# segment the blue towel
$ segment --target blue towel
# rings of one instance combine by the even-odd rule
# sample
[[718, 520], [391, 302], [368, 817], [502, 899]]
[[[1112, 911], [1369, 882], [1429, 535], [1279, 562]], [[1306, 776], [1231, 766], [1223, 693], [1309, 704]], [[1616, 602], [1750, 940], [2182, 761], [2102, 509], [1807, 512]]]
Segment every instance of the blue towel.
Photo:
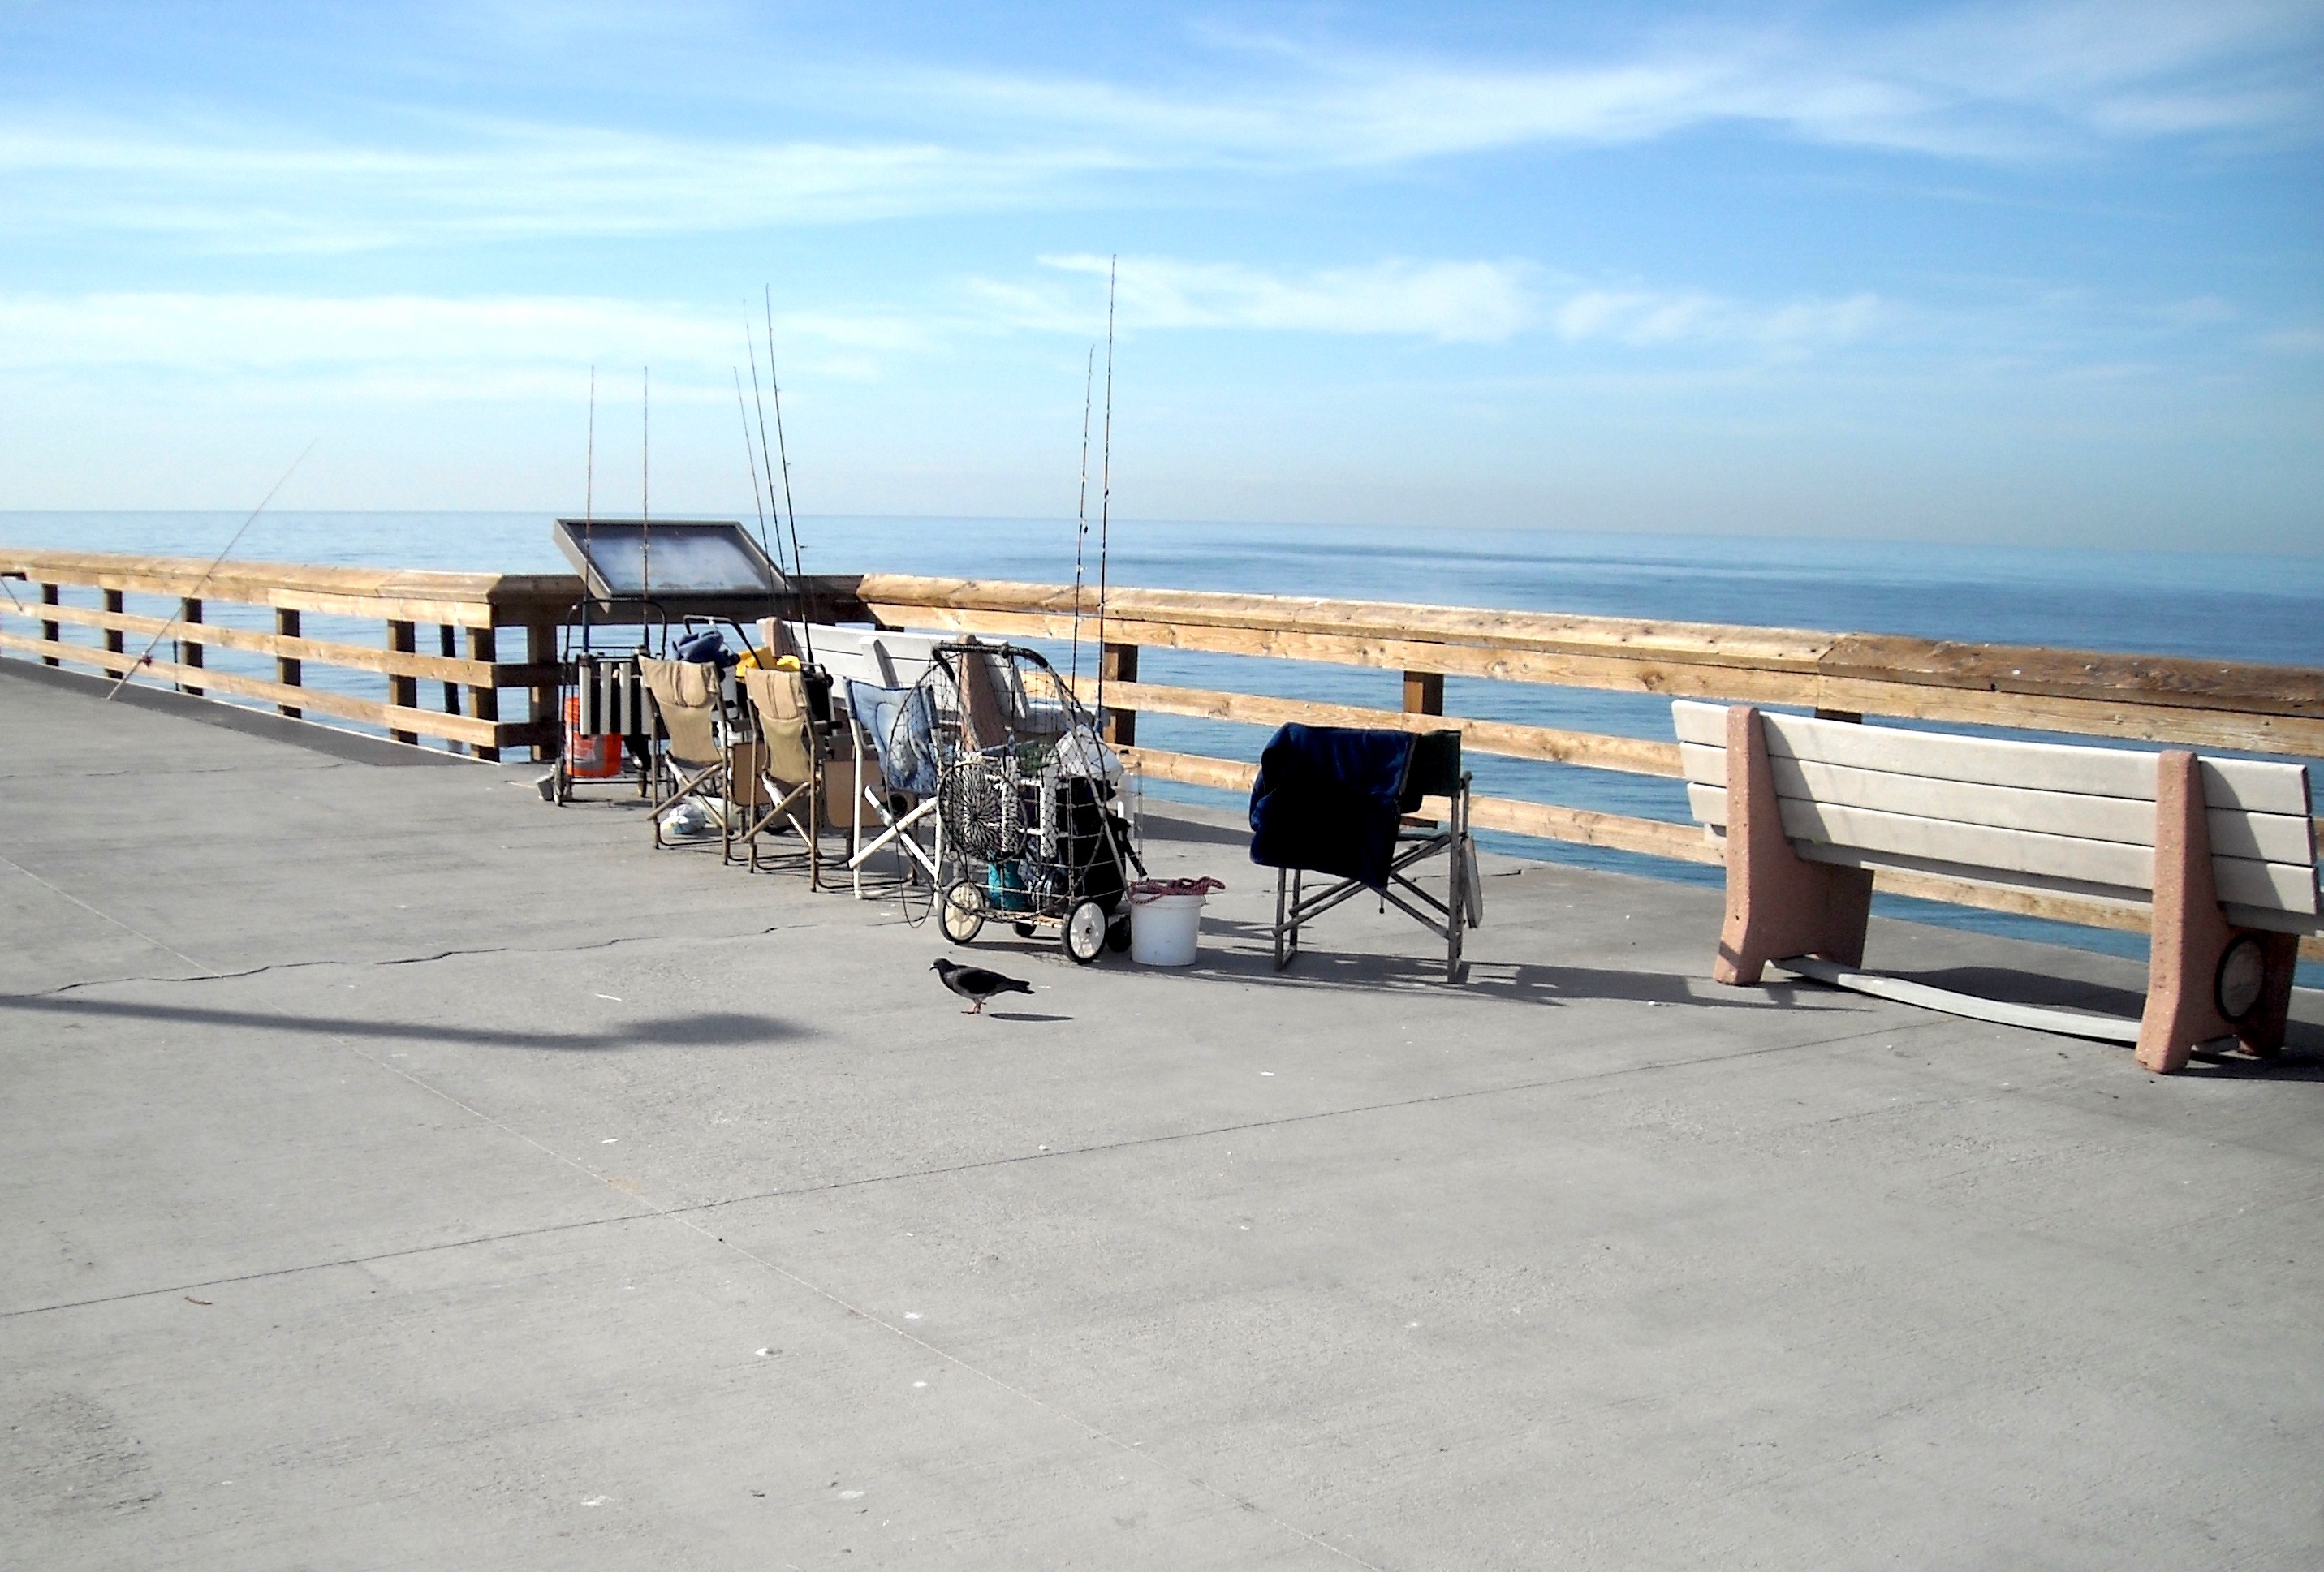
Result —
[[1402, 731], [1314, 727], [1293, 723], [1281, 727], [1265, 748], [1250, 799], [1251, 860], [1258, 864], [1356, 878], [1374, 889], [1385, 889], [1401, 815], [1398, 796], [1415, 738]]
[[933, 696], [923, 687], [895, 689], [852, 679], [845, 684], [849, 709], [874, 742], [882, 777], [889, 789], [927, 797], [937, 790], [938, 772], [934, 736]]
[[681, 639], [672, 648], [675, 659], [698, 664], [715, 664], [723, 671], [735, 665], [739, 657], [727, 649], [722, 631], [712, 627]]

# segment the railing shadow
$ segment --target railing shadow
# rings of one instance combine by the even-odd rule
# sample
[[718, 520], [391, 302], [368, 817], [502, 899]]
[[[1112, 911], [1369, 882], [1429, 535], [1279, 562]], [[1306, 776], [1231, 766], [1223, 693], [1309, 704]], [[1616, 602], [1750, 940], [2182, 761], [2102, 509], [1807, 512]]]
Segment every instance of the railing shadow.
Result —
[[[1194, 966], [1172, 969], [1180, 975], [1242, 982], [1273, 982], [1295, 988], [1380, 992], [1445, 992], [1447, 988], [1443, 951], [1416, 948], [1407, 955], [1312, 947], [1314, 931], [1310, 929], [1296, 958], [1280, 972], [1274, 966], [1271, 930], [1265, 924], [1205, 916], [1202, 925], [1205, 940], [1225, 940], [1205, 945]], [[1471, 959], [1463, 960], [1463, 979], [1452, 991], [1543, 1007], [1600, 999], [1719, 1008], [1780, 1008], [1774, 1001], [1748, 993], [1730, 998], [1706, 997], [1694, 991], [1692, 979], [1679, 975]], [[1424, 930], [1413, 925], [1420, 944], [1429, 943]]]
[[662, 1046], [703, 1047], [751, 1046], [799, 1036], [800, 1029], [777, 1017], [756, 1014], [710, 1012], [649, 1017], [595, 1031], [559, 1032], [469, 1027], [251, 1010], [233, 1010], [89, 998], [0, 997], [0, 1008], [53, 1017], [91, 1016], [327, 1035], [364, 1041], [425, 1041], [488, 1047], [512, 1047], [588, 1052]]

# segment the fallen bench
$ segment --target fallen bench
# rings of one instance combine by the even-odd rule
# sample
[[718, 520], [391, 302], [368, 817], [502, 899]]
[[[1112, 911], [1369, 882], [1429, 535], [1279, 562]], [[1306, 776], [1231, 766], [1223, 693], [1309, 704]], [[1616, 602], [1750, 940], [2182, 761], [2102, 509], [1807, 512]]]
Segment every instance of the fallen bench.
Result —
[[[2231, 1036], [2264, 1056], [2282, 1045], [2300, 934], [2321, 931], [2306, 768], [2301, 765], [1966, 737], [1679, 701], [1672, 708], [1694, 818], [1725, 836], [1726, 912], [1713, 976], [1721, 984], [1756, 984], [1767, 964], [1829, 982], [1978, 1018], [2136, 1044], [2139, 1062], [2158, 1073], [2183, 1068], [2192, 1048]], [[2138, 1022], [1989, 1000], [1861, 971], [1874, 869], [1888, 869], [2151, 907], [2150, 985]]]

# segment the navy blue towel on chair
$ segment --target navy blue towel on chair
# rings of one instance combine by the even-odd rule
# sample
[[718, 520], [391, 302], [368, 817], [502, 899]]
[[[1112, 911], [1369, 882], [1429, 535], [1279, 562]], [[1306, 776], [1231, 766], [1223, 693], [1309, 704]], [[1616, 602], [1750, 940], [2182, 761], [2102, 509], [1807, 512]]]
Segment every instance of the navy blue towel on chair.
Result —
[[1250, 800], [1251, 860], [1258, 864], [1354, 878], [1377, 890], [1386, 887], [1401, 814], [1399, 796], [1414, 740], [1412, 734], [1397, 731], [1316, 727], [1290, 723], [1279, 728], [1264, 749]]

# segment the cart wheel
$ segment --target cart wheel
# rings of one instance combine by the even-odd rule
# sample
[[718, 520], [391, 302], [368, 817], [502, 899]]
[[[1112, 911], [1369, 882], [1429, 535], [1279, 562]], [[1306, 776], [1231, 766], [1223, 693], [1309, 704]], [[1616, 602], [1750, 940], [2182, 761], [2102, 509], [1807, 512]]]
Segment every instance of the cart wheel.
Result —
[[1012, 923], [1012, 928], [1017, 936], [1023, 939], [1033, 939], [1038, 933], [1038, 925], [1031, 921], [1020, 919]]
[[1132, 930], [1130, 919], [1127, 917], [1120, 917], [1112, 921], [1107, 928], [1105, 942], [1108, 949], [1115, 954], [1129, 951], [1132, 941]]
[[980, 886], [964, 881], [954, 881], [943, 890], [938, 902], [941, 932], [954, 943], [964, 945], [973, 941], [981, 931], [985, 916], [985, 896]]
[[1097, 960], [1104, 946], [1109, 921], [1103, 908], [1094, 901], [1082, 903], [1074, 907], [1065, 925], [1064, 941], [1067, 953], [1076, 963], [1088, 964]]

